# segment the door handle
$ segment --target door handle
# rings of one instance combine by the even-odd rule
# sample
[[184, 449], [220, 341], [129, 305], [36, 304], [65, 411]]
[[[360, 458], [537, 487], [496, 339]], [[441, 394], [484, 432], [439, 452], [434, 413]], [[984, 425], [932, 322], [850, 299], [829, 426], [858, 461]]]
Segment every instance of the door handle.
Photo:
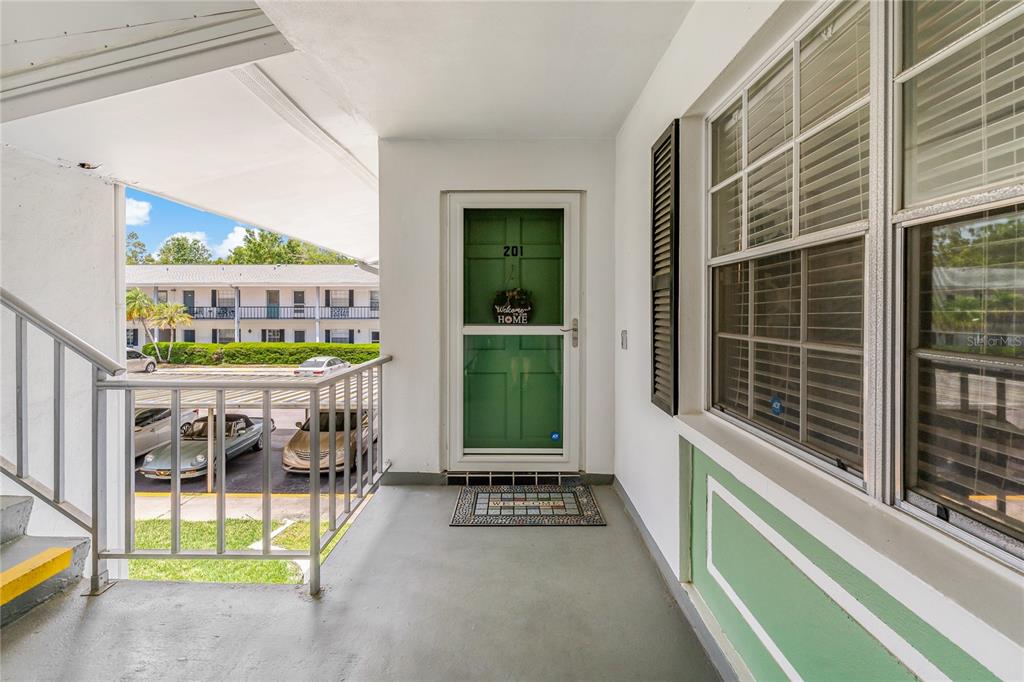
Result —
[[571, 332], [571, 340], [573, 349], [578, 347], [579, 334], [578, 323], [578, 318], [573, 318], [572, 321], [571, 327], [565, 328], [560, 328], [560, 331], [565, 332]]

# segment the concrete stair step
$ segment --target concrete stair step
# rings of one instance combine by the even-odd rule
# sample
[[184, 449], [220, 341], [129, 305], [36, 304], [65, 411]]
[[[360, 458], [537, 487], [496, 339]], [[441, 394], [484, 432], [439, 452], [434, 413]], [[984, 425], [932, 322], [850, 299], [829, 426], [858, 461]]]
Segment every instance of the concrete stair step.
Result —
[[31, 515], [33, 500], [30, 496], [18, 496], [2, 495], [0, 499], [0, 544], [9, 542], [24, 535]]
[[0, 545], [0, 623], [7, 625], [32, 608], [76, 583], [81, 578], [88, 552], [89, 540], [85, 538], [38, 537], [25, 535]]

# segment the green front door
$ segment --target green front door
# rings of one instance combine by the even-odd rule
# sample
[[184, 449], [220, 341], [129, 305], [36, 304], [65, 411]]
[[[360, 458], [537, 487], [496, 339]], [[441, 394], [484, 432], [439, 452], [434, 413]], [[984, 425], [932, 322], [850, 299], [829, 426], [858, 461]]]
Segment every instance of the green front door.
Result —
[[517, 458], [534, 462], [563, 457], [565, 442], [566, 363], [566, 236], [564, 212], [561, 208], [512, 209], [468, 208], [463, 211], [462, 258], [462, 454], [477, 462], [493, 461], [511, 469]]

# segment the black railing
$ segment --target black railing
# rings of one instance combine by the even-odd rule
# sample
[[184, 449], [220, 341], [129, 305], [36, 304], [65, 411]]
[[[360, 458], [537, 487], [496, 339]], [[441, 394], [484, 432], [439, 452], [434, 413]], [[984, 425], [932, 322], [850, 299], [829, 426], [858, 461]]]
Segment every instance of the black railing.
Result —
[[[262, 319], [311, 320], [316, 318], [316, 306], [298, 305], [256, 306], [245, 305], [237, 307], [239, 319], [249, 320]], [[379, 319], [379, 306], [372, 305], [368, 306], [321, 306], [319, 316], [323, 319]], [[193, 306], [186, 309], [193, 319], [202, 320], [211, 319], [232, 320], [235, 316], [235, 306]]]
[[324, 319], [375, 319], [379, 318], [379, 306], [326, 306], [321, 308], [321, 317]]
[[186, 308], [189, 314], [195, 319], [234, 319], [235, 314], [235, 310], [234, 306], [192, 306]]

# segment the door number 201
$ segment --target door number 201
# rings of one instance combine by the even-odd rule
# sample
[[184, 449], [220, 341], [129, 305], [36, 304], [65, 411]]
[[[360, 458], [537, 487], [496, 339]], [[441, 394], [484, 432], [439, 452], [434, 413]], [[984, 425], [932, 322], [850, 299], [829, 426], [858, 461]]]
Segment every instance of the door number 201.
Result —
[[503, 255], [506, 257], [516, 257], [524, 255], [524, 248], [518, 245], [505, 245], [503, 248]]

